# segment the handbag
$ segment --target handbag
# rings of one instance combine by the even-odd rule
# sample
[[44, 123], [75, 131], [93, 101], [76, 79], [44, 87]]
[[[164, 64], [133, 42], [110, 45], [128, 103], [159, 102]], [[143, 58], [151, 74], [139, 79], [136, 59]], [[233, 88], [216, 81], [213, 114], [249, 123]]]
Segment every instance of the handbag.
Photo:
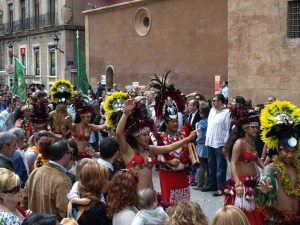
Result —
[[[67, 213], [68, 211], [67, 217], [62, 219], [60, 223], [60, 224], [65, 225], [80, 225], [77, 222], [80, 217], [83, 213], [84, 212], [84, 208], [79, 209], [78, 213], [75, 208], [72, 208], [72, 204], [70, 201], [68, 204], [68, 209]], [[75, 215], [75, 219], [74, 217]]]

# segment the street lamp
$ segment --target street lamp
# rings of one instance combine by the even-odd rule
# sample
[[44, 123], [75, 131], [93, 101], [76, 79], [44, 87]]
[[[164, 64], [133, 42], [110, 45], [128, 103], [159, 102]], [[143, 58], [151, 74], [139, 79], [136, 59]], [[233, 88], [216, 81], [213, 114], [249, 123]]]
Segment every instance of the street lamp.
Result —
[[59, 48], [58, 47], [59, 38], [58, 38], [56, 34], [54, 38], [53, 37], [54, 43], [54, 48], [58, 50], [62, 53], [64, 53], [64, 51], [63, 51]]

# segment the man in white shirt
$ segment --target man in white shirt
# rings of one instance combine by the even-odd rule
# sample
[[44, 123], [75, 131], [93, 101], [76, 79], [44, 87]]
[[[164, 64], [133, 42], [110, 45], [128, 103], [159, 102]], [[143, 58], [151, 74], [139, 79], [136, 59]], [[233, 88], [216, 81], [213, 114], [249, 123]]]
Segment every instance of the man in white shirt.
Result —
[[230, 121], [230, 113], [228, 109], [224, 106], [225, 100], [223, 94], [216, 94], [212, 100], [213, 107], [210, 112], [208, 118], [208, 124], [206, 136], [206, 140], [205, 145], [208, 146], [208, 154], [209, 174], [207, 186], [202, 189], [202, 192], [213, 191], [218, 191], [214, 193], [213, 192], [213, 196], [219, 196], [222, 194], [218, 189], [224, 185], [226, 180], [227, 162], [223, 154], [224, 149], [223, 149], [226, 144], [229, 135]]

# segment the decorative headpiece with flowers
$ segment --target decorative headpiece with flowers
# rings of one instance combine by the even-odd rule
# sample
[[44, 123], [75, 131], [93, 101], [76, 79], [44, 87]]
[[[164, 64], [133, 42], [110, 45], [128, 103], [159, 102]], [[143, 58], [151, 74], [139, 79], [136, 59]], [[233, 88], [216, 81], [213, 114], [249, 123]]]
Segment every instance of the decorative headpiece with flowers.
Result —
[[56, 103], [59, 102], [65, 102], [70, 101], [73, 97], [74, 99], [74, 89], [72, 84], [67, 80], [58, 80], [51, 86], [50, 91], [50, 93], [52, 102]]
[[104, 104], [104, 109], [106, 113], [105, 118], [106, 124], [108, 127], [115, 128], [122, 115], [122, 107], [124, 103], [128, 98], [129, 100], [129, 96], [127, 93], [119, 91], [120, 92], [113, 92], [112, 95], [109, 96], [105, 99]]
[[150, 84], [148, 86], [149, 89], [155, 89], [156, 91], [155, 103], [154, 110], [155, 108], [156, 117], [158, 117], [162, 116], [164, 119], [169, 120], [177, 119], [178, 112], [183, 112], [185, 108], [185, 101], [179, 90], [180, 89], [176, 89], [174, 84], [168, 84], [170, 72], [169, 70], [166, 74], [160, 77], [154, 74], [155, 78], [154, 78], [150, 80]]
[[93, 102], [93, 101], [83, 94], [82, 92], [78, 91], [74, 98], [73, 102], [73, 106], [75, 109], [77, 115], [90, 114], [94, 113], [92, 112], [94, 111], [92, 106]]
[[286, 144], [290, 147], [298, 147], [298, 150], [300, 150], [299, 137], [300, 139], [300, 109], [294, 105], [287, 101], [276, 100], [271, 104], [266, 105], [261, 112], [260, 121], [261, 123], [262, 139], [269, 149], [275, 149], [279, 150], [279, 144], [281, 140], [286, 140]]
[[248, 112], [247, 108], [240, 104], [236, 104], [236, 105], [231, 106], [230, 111], [230, 116], [233, 121], [234, 125], [243, 129], [244, 129], [250, 126], [259, 126], [259, 115], [253, 112]]

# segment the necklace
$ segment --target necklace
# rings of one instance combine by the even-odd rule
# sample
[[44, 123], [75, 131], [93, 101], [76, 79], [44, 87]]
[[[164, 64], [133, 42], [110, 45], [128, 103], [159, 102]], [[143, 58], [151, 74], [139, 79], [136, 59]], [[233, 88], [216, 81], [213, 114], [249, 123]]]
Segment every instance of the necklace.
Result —
[[247, 138], [243, 138], [244, 142], [245, 140], [246, 145], [251, 152], [255, 152], [256, 151], [256, 147], [254, 142], [253, 140], [249, 141]]
[[21, 124], [22, 128], [24, 131], [25, 136], [27, 140], [28, 140], [31, 135], [32, 135], [35, 130], [35, 127], [33, 123], [30, 123], [32, 122], [24, 117], [20, 118], [22, 119], [22, 123]]
[[[55, 111], [54, 117], [55, 123], [59, 129], [63, 126], [66, 126], [66, 122], [65, 121], [61, 121], [61, 116], [60, 118], [57, 108]], [[64, 117], [68, 116], [68, 114], [66, 110], [62, 113], [64, 113]]]
[[300, 196], [300, 163], [295, 160], [293, 161], [292, 166], [296, 168], [297, 178], [296, 185], [295, 189], [292, 189], [291, 183], [289, 179], [288, 180], [287, 172], [286, 168], [283, 162], [279, 160], [278, 155], [277, 155], [273, 157], [273, 161], [275, 166], [277, 170], [281, 180], [286, 193], [290, 196]]

